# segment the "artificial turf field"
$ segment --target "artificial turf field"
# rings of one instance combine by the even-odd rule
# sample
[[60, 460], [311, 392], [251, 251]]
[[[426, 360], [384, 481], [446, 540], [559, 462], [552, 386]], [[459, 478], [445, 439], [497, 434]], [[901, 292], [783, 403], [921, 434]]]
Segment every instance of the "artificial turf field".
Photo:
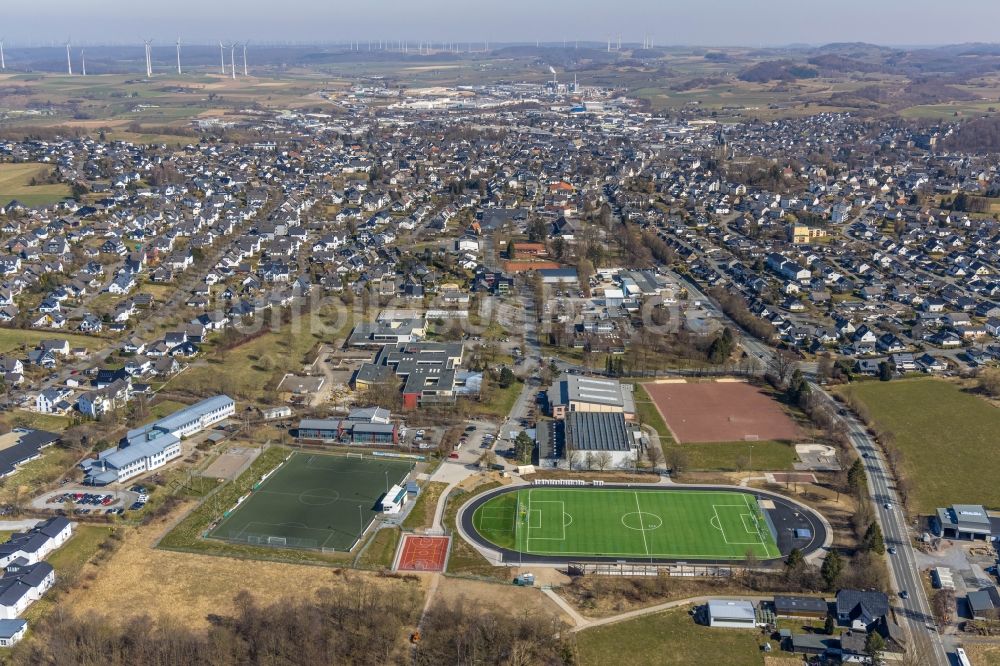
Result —
[[485, 538], [500, 547], [536, 555], [596, 556], [671, 559], [743, 560], [749, 552], [759, 559], [780, 558], [780, 552], [763, 513], [754, 497], [748, 493], [722, 491], [540, 488], [536, 487], [498, 495], [477, 508], [472, 519], [474, 528]]
[[224, 518], [210, 533], [210, 537], [247, 543], [291, 547], [344, 550], [350, 549], [379, 512], [377, 503], [389, 486], [401, 482], [412, 468], [412, 463], [375, 458], [347, 457], [305, 453], [295, 453], [273, 473], [241, 504]]

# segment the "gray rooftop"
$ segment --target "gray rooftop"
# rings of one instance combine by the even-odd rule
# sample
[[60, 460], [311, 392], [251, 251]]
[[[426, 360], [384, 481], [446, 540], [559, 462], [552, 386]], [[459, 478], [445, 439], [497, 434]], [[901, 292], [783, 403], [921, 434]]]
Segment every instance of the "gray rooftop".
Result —
[[568, 447], [574, 450], [587, 452], [588, 451], [627, 452], [632, 450], [633, 439], [630, 430], [625, 421], [623, 414], [607, 412], [571, 412], [566, 416], [565, 437]]

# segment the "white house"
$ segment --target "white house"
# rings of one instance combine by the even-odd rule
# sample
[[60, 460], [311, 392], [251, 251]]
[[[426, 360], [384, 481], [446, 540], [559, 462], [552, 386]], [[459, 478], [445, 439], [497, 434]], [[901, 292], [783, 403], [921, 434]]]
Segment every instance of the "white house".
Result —
[[37, 412], [44, 414], [59, 414], [64, 413], [69, 410], [72, 406], [69, 400], [73, 392], [68, 389], [56, 387], [41, 391], [36, 397], [36, 403], [35, 408]]
[[34, 564], [29, 564], [19, 559], [8, 564], [4, 574], [0, 581], [0, 619], [15, 619], [25, 611], [30, 604], [39, 599], [55, 583], [55, 575], [53, 567], [46, 562], [38, 562]]
[[57, 516], [40, 523], [27, 532], [15, 532], [9, 537], [8, 541], [0, 545], [0, 566], [6, 567], [12, 562], [18, 559], [23, 559], [26, 564], [34, 564], [43, 560], [52, 552], [64, 544], [73, 534], [73, 523], [61, 516]]

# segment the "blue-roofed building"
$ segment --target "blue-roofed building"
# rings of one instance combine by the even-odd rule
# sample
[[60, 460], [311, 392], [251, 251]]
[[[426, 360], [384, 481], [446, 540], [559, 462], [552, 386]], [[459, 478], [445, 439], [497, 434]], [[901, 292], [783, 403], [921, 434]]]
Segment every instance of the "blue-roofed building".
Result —
[[40, 598], [55, 583], [55, 576], [53, 567], [45, 561], [29, 565], [25, 560], [16, 560], [8, 564], [0, 581], [0, 619], [14, 619], [25, 611], [29, 605]]
[[26, 632], [28, 624], [26, 620], [18, 619], [0, 619], [0, 647], [8, 648], [18, 643], [24, 636]]
[[227, 418], [235, 413], [235, 401], [228, 396], [218, 395], [185, 408], [148, 425], [129, 431], [116, 447], [101, 452], [96, 459], [85, 460], [81, 465], [86, 473], [85, 483], [95, 485], [105, 485], [116, 482], [121, 482], [148, 471], [158, 468], [181, 455], [181, 440]]

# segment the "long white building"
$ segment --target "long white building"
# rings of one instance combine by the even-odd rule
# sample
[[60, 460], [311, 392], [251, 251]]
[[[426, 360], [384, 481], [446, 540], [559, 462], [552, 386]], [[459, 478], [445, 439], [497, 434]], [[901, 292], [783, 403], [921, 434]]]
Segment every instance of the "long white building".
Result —
[[178, 411], [151, 424], [129, 431], [116, 447], [101, 452], [96, 459], [85, 460], [81, 465], [86, 473], [86, 483], [94, 485], [105, 485], [115, 482], [122, 482], [138, 475], [158, 468], [181, 455], [181, 440], [227, 418], [235, 413], [235, 401], [228, 396], [220, 395], [207, 399]]

